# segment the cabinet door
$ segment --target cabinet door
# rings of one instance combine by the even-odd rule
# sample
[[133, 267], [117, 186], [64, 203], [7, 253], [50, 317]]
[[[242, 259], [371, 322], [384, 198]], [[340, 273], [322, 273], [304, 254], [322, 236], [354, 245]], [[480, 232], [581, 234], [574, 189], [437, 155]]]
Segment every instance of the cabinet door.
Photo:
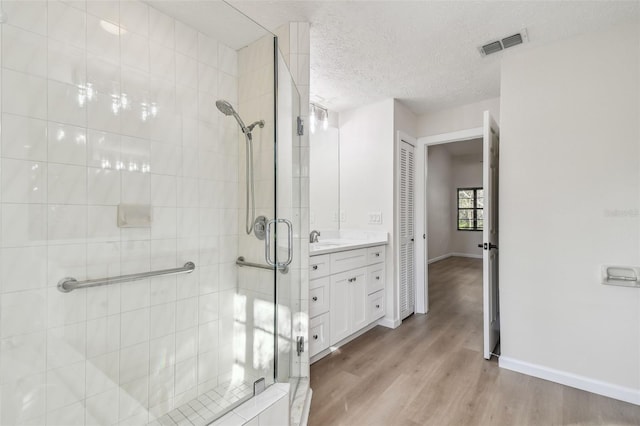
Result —
[[330, 321], [328, 312], [310, 320], [309, 325], [309, 355], [313, 356], [326, 349], [329, 347], [329, 334], [328, 330]]
[[367, 278], [366, 268], [361, 268], [351, 272], [350, 282], [348, 282], [349, 286], [350, 306], [350, 326], [350, 333], [354, 333], [364, 327], [368, 324], [367, 317], [367, 289], [366, 276]]
[[330, 307], [330, 278], [328, 277], [312, 280], [310, 282], [309, 298], [310, 296], [309, 305], [309, 317], [312, 318], [329, 311]]
[[349, 336], [350, 332], [350, 314], [351, 308], [349, 302], [350, 288], [351, 282], [347, 281], [353, 277], [353, 273], [342, 273], [331, 276], [330, 303], [330, 341], [332, 345]]

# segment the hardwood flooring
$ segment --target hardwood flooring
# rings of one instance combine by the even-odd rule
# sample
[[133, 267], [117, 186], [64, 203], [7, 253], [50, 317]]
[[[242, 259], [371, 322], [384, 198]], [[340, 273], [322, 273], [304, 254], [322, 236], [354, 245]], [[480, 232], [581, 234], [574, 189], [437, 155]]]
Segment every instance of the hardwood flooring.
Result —
[[450, 258], [429, 265], [430, 293], [430, 311], [428, 315], [413, 315], [395, 330], [378, 326], [311, 366], [311, 386], [313, 393], [309, 425], [614, 425], [640, 425], [640, 407], [499, 368], [495, 359], [486, 362], [482, 356], [482, 262], [476, 259]]

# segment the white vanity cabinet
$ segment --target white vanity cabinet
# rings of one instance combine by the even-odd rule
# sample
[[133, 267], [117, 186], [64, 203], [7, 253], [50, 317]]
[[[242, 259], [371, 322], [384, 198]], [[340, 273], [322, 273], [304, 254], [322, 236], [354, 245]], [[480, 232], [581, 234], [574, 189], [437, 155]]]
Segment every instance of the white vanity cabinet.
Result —
[[331, 292], [330, 315], [331, 324], [330, 329], [330, 344], [334, 345], [345, 338], [364, 327], [368, 324], [366, 284], [366, 268], [360, 268], [337, 274], [331, 276]]
[[311, 357], [328, 355], [329, 346], [337, 346], [344, 343], [380, 318], [384, 316], [385, 286], [385, 245], [345, 250], [310, 257], [309, 326], [309, 349]]

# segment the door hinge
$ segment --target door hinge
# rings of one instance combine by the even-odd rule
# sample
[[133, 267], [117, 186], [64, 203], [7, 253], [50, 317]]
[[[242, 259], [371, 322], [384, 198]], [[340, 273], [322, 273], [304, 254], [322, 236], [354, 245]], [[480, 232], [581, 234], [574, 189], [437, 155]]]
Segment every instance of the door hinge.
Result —
[[297, 118], [297, 135], [299, 136], [303, 136], [304, 134], [304, 123], [303, 119], [299, 116]]
[[296, 340], [296, 345], [297, 355], [300, 356], [304, 351], [304, 336], [298, 336]]
[[262, 377], [254, 382], [253, 387], [253, 394], [254, 396], [258, 395], [263, 392], [266, 388], [266, 382], [264, 377]]

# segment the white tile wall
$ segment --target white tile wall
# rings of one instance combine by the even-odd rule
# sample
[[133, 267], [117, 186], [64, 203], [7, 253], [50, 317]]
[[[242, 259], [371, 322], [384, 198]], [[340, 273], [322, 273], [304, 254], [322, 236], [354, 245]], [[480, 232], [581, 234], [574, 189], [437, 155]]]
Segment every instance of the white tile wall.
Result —
[[[238, 230], [245, 223], [239, 212], [241, 175], [237, 125], [214, 108], [215, 99], [224, 97], [234, 104], [238, 102], [238, 59], [235, 51], [142, 3], [134, 1], [2, 1], [8, 22], [2, 24], [0, 184], [0, 346], [1, 424], [143, 424], [230, 378], [234, 360], [234, 309], [237, 272], [234, 262], [239, 250]], [[62, 294], [56, 288], [57, 281], [66, 276], [87, 279], [172, 267], [194, 260], [198, 269], [189, 276], [159, 278]], [[154, 219], [151, 229], [119, 229], [115, 224], [118, 203], [152, 204]], [[258, 108], [255, 113], [247, 111], [247, 120], [274, 117]], [[260, 91], [266, 109], [268, 91]]]

